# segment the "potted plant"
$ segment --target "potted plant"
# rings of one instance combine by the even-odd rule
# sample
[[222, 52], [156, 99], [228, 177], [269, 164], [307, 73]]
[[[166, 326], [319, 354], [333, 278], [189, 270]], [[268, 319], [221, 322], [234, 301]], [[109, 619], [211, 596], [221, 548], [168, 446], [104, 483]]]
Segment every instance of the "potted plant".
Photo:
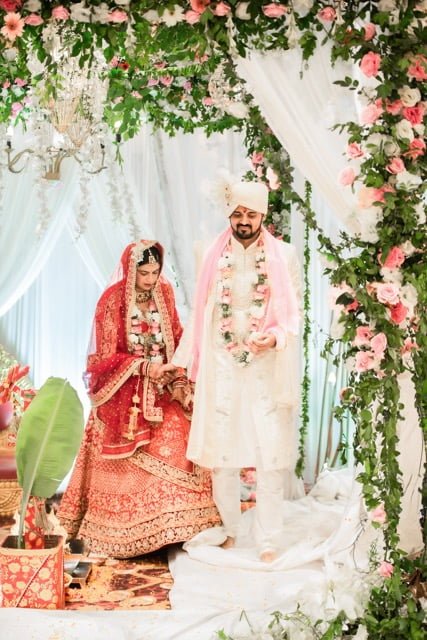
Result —
[[42, 500], [52, 497], [73, 464], [81, 439], [84, 425], [82, 405], [76, 392], [65, 379], [52, 377], [41, 387], [22, 416], [16, 440], [16, 460], [18, 481], [22, 491], [18, 536], [7, 536], [0, 547], [0, 580], [2, 595], [2, 606], [45, 608], [60, 608], [64, 602], [63, 575], [63, 537], [48, 534], [44, 536], [44, 549], [25, 548], [24, 525], [30, 498]]

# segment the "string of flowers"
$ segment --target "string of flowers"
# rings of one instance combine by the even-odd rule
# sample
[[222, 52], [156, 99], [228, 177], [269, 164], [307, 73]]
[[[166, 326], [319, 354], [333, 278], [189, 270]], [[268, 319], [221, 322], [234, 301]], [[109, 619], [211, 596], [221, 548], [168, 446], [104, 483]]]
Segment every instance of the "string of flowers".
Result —
[[[310, 346], [309, 344], [311, 332], [310, 301], [310, 293], [309, 272], [311, 256], [310, 255], [310, 226], [306, 221], [304, 231], [304, 250], [303, 273], [303, 308], [304, 312], [302, 341], [303, 351], [303, 376], [301, 386], [301, 420], [299, 430], [299, 441], [298, 450], [299, 454], [296, 466], [296, 472], [299, 477], [303, 477], [305, 455], [306, 439], [308, 434], [310, 421], [309, 406], [310, 384], [310, 363], [309, 358]], [[304, 206], [306, 211], [311, 209], [311, 186], [306, 180], [305, 187], [305, 191]]]
[[163, 357], [162, 352], [165, 346], [163, 340], [160, 324], [160, 315], [157, 310], [155, 302], [151, 299], [145, 314], [135, 305], [131, 314], [131, 330], [128, 337], [131, 348], [131, 351], [134, 355], [147, 357], [151, 362], [163, 363]]
[[265, 253], [262, 242], [258, 239], [255, 261], [256, 278], [252, 286], [251, 303], [248, 313], [247, 323], [248, 327], [246, 335], [240, 338], [236, 335], [233, 324], [233, 310], [231, 286], [234, 260], [230, 241], [227, 245], [218, 261], [217, 300], [217, 306], [220, 312], [219, 331], [226, 348], [231, 353], [238, 366], [246, 367], [252, 360], [254, 355], [250, 348], [250, 342], [256, 335], [259, 330], [266, 311], [266, 304], [269, 290], [267, 277]]

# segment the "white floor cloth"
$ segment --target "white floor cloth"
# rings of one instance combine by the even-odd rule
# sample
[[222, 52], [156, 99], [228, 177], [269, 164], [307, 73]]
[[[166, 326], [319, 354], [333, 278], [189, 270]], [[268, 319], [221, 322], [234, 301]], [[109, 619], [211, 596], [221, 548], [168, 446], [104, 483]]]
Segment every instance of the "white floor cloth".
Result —
[[[374, 545], [381, 560], [381, 530], [372, 527], [364, 510], [360, 485], [354, 479], [354, 470], [323, 472], [309, 495], [294, 501], [288, 500], [283, 503], [284, 531], [284, 552], [275, 562], [268, 564], [260, 562], [252, 545], [251, 525], [254, 510], [243, 513], [241, 533], [235, 548], [225, 550], [217, 546], [225, 537], [220, 527], [204, 531], [185, 545], [186, 551], [180, 551], [170, 556], [170, 569], [175, 581], [170, 596], [172, 611], [48, 611], [24, 609], [0, 609], [0, 640], [106, 640], [215, 640], [220, 628], [237, 640], [261, 637], [251, 634], [248, 618], [254, 630], [266, 630], [272, 612], [293, 613], [299, 607], [312, 621], [332, 619], [343, 609], [352, 620], [361, 612], [373, 581], [379, 580], [377, 573], [369, 573], [369, 558]], [[413, 401], [414, 388], [408, 376], [401, 376], [401, 398], [405, 403], [402, 420], [399, 425], [400, 452], [399, 461], [404, 489], [400, 527], [400, 547], [410, 554], [423, 547], [419, 519], [421, 502], [419, 490], [422, 484], [424, 456], [423, 439]], [[287, 624], [290, 640], [312, 640], [314, 636], [308, 628], [290, 620]]]
[[220, 527], [202, 533], [185, 546], [188, 551], [178, 551], [170, 560], [170, 568], [174, 578], [174, 585], [170, 595], [172, 611], [146, 612], [140, 610], [125, 612], [45, 611], [0, 609], [0, 639], [18, 638], [22, 640], [95, 640], [109, 638], [132, 640], [208, 640], [216, 638], [215, 631], [223, 629], [237, 638], [251, 636], [246, 618], [240, 619], [244, 610], [254, 628], [267, 628], [273, 611], [294, 612], [298, 606], [313, 619], [334, 617], [342, 608], [353, 618], [360, 610], [369, 585], [364, 584], [365, 573], [355, 570], [366, 567], [367, 553], [374, 531], [370, 525], [364, 532], [358, 496], [359, 487], [353, 480], [352, 471], [325, 472], [310, 494], [300, 500], [283, 502], [285, 551], [274, 563], [260, 563], [251, 544], [250, 528], [254, 510], [247, 511], [242, 517], [244, 526], [236, 548], [227, 550], [211, 545], [220, 542], [223, 536]]

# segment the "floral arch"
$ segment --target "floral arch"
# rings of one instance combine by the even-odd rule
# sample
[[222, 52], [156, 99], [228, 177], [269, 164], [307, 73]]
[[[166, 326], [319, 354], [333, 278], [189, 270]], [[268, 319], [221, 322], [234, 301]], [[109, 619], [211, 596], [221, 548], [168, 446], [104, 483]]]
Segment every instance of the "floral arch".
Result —
[[[135, 135], [144, 119], [172, 134], [179, 129], [188, 132], [201, 126], [208, 134], [230, 128], [242, 130], [254, 170], [248, 178], [266, 180], [271, 190], [268, 224], [275, 234], [287, 236], [290, 206], [298, 207], [308, 228], [317, 232], [322, 252], [329, 262], [327, 271], [336, 291], [335, 301], [339, 311], [340, 339], [350, 371], [349, 386], [342, 391], [342, 404], [336, 412], [350, 411], [356, 425], [355, 458], [361, 467], [360, 479], [367, 508], [373, 513], [373, 525], [383, 527], [386, 544], [385, 557], [380, 560], [385, 582], [373, 589], [364, 618], [349, 622], [344, 615], [331, 622], [325, 638], [353, 637], [362, 622], [370, 638], [421, 638], [425, 614], [406, 577], [417, 570], [425, 581], [425, 556], [411, 561], [400, 552], [397, 531], [403, 489], [399, 470], [396, 427], [401, 415], [398, 375], [409, 370], [414, 382], [420, 425], [427, 442], [426, 397], [427, 292], [425, 203], [426, 147], [424, 132], [426, 109], [427, 53], [426, 48], [427, 2], [412, 0], [347, 1], [298, 0], [278, 2], [249, 1], [175, 0], [160, 3], [153, 0], [110, 0], [90, 2], [0, 0], [2, 55], [0, 59], [0, 123], [26, 123], [36, 107], [46, 113], [63, 88], [60, 58], [55, 57], [55, 41], [89, 74], [94, 73], [105, 79], [107, 93], [102, 118], [118, 142]], [[330, 46], [332, 66], [339, 61], [351, 62], [356, 72], [337, 79], [336, 84], [361, 99], [358, 120], [334, 123], [347, 137], [339, 183], [354, 193], [355, 215], [369, 221], [369, 232], [344, 231], [336, 244], [323, 234], [310, 207], [308, 184], [303, 198], [294, 190], [292, 160], [270, 127], [238, 71], [238, 61], [254, 51], [267, 52], [301, 48], [303, 65], [309, 64], [315, 49], [326, 44]]]

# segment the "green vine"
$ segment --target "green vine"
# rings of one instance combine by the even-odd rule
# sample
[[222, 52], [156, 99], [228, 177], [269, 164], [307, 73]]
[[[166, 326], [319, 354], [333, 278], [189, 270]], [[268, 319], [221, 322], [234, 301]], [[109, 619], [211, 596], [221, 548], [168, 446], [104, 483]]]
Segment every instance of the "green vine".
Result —
[[[310, 420], [309, 411], [310, 379], [310, 344], [309, 346], [311, 331], [310, 302], [310, 290], [309, 273], [311, 256], [310, 255], [310, 226], [306, 221], [304, 232], [304, 250], [303, 273], [303, 305], [304, 313], [302, 343], [303, 349], [303, 371], [301, 399], [301, 421], [299, 431], [299, 443], [298, 448], [299, 456], [296, 465], [296, 472], [298, 477], [303, 477], [306, 439], [309, 429], [309, 424]], [[311, 211], [311, 186], [306, 180], [305, 189], [304, 208], [306, 212]]]

